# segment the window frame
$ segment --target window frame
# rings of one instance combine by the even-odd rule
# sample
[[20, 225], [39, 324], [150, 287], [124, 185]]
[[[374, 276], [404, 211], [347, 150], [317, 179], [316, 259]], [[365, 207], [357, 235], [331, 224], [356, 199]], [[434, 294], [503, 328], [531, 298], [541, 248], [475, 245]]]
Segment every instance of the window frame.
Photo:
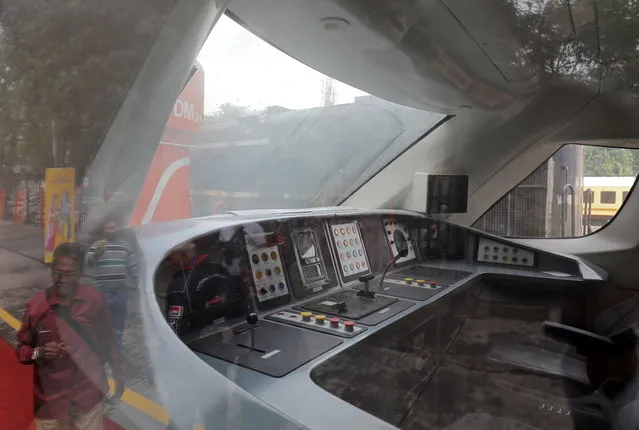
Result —
[[[639, 148], [629, 148], [622, 146], [595, 145], [578, 143], [563, 143], [553, 153], [531, 171], [520, 181], [498, 199], [469, 225], [470, 227], [483, 232], [485, 232], [474, 225], [496, 206], [510, 193], [515, 189], [523, 184], [529, 177], [536, 170], [551, 159], [561, 150], [566, 146], [575, 145], [586, 147], [592, 147], [616, 149], [630, 149], [639, 151]], [[591, 236], [598, 233], [610, 225], [624, 208], [628, 200], [632, 195], [639, 180], [639, 174], [638, 172], [631, 187], [627, 192], [627, 198], [622, 201], [618, 209], [615, 213], [605, 224], [594, 231], [587, 234], [571, 237], [546, 237], [524, 236], [505, 236], [497, 235], [495, 236], [511, 239], [559, 239], [566, 240], [579, 239]]]

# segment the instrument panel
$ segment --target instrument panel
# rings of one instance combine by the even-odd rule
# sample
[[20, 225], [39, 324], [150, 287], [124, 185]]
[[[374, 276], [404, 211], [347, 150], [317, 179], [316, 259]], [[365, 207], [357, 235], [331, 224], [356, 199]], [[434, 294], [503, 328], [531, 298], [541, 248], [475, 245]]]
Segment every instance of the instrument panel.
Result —
[[[222, 265], [239, 268], [248, 301], [244, 309], [260, 311], [253, 321], [260, 321], [252, 332], [259, 339], [249, 343], [245, 329], [241, 329], [242, 341], [219, 349], [199, 340], [195, 348], [199, 351], [225, 360], [254, 351], [250, 345], [258, 345], [262, 358], [233, 361], [242, 366], [276, 377], [281, 377], [328, 351], [320, 347], [299, 354], [282, 348], [294, 348], [311, 340], [305, 333], [313, 333], [314, 338], [355, 339], [396, 316], [446, 293], [483, 270], [504, 271], [504, 275], [512, 278], [514, 273], [507, 270], [537, 270], [536, 263], [549, 269], [544, 273], [571, 272], [570, 266], [555, 263], [563, 258], [558, 256], [540, 258], [532, 251], [490, 238], [452, 224], [404, 214], [388, 216], [372, 215], [356, 216], [319, 216], [295, 217], [242, 224], [231, 228], [230, 239], [222, 240], [223, 235], [198, 238], [195, 246], [208, 254], [212, 248], [221, 247], [223, 260]], [[487, 246], [522, 257], [519, 265], [491, 264], [482, 253]], [[342, 341], [317, 343], [328, 348], [338, 347]], [[295, 341], [283, 344], [279, 337], [284, 334]], [[244, 318], [229, 323], [247, 327]], [[370, 258], [372, 251], [376, 262], [372, 268]], [[272, 360], [287, 360], [274, 366]], [[407, 255], [399, 258], [400, 250]]]
[[332, 241], [333, 248], [342, 281], [348, 283], [356, 280], [361, 276], [371, 273], [368, 257], [360, 229], [359, 221], [351, 221], [344, 223], [329, 223], [328, 228]]

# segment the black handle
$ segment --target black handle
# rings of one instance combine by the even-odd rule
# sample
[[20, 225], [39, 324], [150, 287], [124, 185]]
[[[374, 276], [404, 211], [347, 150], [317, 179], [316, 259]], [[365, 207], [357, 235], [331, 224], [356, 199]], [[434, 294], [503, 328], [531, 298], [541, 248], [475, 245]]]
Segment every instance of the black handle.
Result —
[[247, 323], [252, 326], [256, 325], [258, 321], [258, 317], [256, 313], [250, 312], [252, 313], [249, 313], [246, 319]]
[[363, 275], [358, 278], [360, 282], [367, 282], [373, 280], [375, 277], [375, 275], [371, 273], [368, 274], [364, 275]]

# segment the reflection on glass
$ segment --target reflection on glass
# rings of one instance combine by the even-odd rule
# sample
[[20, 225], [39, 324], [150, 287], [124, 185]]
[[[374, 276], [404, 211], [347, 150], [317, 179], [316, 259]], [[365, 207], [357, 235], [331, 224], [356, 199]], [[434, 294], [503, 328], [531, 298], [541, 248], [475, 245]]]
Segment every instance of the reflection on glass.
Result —
[[311, 258], [316, 256], [316, 249], [313, 236], [310, 232], [300, 233], [297, 239], [297, 245], [299, 254], [301, 259]]

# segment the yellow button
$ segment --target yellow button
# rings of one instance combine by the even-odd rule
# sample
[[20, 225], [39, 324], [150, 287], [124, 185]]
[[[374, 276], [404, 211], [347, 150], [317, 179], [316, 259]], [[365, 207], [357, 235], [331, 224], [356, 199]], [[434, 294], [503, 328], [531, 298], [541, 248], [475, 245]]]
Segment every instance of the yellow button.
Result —
[[325, 315], [315, 315], [315, 319], [317, 323], [323, 324], [326, 317]]
[[416, 283], [421, 286], [422, 285], [424, 285], [425, 281], [426, 280], [421, 279], [417, 279], [419, 280], [416, 280]]
[[312, 313], [310, 312], [301, 312], [301, 314], [302, 318], [306, 320], [310, 319], [310, 318], [312, 315]]
[[408, 283], [412, 283], [413, 279], [414, 278], [404, 278], [404, 280]]

